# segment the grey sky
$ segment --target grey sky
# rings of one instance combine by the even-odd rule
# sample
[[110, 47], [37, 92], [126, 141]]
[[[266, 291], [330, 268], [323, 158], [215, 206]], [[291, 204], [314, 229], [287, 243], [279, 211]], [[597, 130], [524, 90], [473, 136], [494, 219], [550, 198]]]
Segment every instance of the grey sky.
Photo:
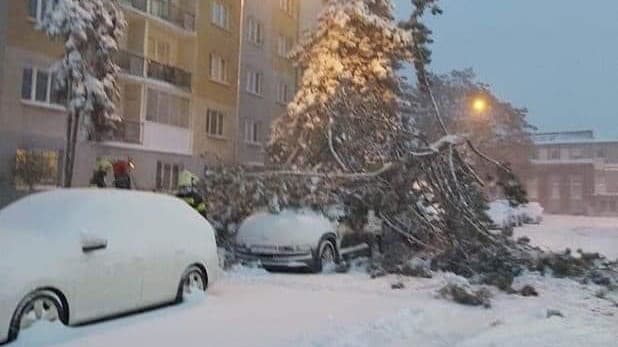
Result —
[[[542, 130], [595, 129], [599, 136], [615, 138], [618, 134], [618, 0], [443, 0], [442, 6], [446, 13], [430, 22], [435, 35], [433, 70], [441, 73], [472, 66], [482, 82], [489, 83], [496, 94], [518, 106], [526, 106], [530, 112], [530, 121]], [[394, 0], [399, 16], [409, 16], [410, 0]]]

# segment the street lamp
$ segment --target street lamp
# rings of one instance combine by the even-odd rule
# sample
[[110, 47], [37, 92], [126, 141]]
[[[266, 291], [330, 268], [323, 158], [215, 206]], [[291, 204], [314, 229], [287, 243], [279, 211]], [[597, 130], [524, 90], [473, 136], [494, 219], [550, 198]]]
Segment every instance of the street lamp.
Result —
[[488, 107], [487, 102], [484, 98], [480, 97], [476, 97], [473, 101], [472, 106], [473, 110], [477, 113], [483, 113], [486, 111]]

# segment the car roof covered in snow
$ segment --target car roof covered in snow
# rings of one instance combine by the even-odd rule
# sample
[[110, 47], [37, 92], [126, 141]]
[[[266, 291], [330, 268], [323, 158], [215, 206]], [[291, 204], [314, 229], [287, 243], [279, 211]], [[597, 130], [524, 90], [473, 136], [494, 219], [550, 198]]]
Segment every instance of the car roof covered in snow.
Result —
[[157, 210], [166, 209], [166, 213], [187, 215], [189, 209], [185, 203], [174, 197], [156, 193], [109, 189], [59, 189], [30, 195], [11, 204], [0, 211], [0, 230], [9, 230], [32, 231], [43, 229], [50, 230], [65, 226], [70, 223], [79, 225], [83, 218], [92, 218], [91, 213], [81, 214], [87, 206], [101, 211], [100, 216], [101, 220], [115, 217], [107, 212], [121, 209], [125, 206], [131, 206], [149, 211], [155, 216]]
[[336, 225], [321, 213], [305, 209], [298, 210], [286, 209], [279, 213], [275, 214], [264, 212], [257, 213], [249, 217], [241, 224], [237, 238], [237, 242], [248, 245], [264, 244], [291, 245], [303, 245], [316, 243], [326, 233], [336, 233]]

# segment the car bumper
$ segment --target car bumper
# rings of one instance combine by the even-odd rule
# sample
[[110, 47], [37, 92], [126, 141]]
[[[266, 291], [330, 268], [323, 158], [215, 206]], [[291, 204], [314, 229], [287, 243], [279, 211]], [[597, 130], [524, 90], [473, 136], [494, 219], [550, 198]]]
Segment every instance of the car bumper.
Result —
[[7, 342], [9, 331], [10, 321], [12, 317], [15, 307], [12, 306], [7, 298], [0, 297], [0, 344]]
[[257, 262], [266, 267], [276, 267], [299, 268], [312, 267], [314, 262], [314, 257], [312, 252], [290, 254], [276, 253], [255, 253], [248, 251], [244, 251], [236, 250], [236, 257], [243, 262]]

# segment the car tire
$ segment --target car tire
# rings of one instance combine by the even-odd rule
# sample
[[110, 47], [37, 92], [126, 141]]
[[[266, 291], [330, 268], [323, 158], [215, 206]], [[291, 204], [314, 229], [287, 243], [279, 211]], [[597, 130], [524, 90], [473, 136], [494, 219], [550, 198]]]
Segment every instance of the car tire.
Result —
[[187, 268], [184, 272], [181, 278], [179, 285], [176, 299], [176, 303], [180, 303], [184, 301], [188, 295], [191, 295], [193, 291], [198, 291], [205, 292], [207, 288], [207, 277], [203, 270], [199, 266], [193, 265]]
[[337, 258], [335, 247], [333, 243], [328, 240], [324, 240], [319, 244], [318, 249], [316, 253], [316, 257], [314, 260], [315, 264], [313, 270], [315, 273], [319, 273], [323, 271], [325, 266], [331, 263], [335, 265]]
[[9, 327], [8, 342], [14, 341], [18, 336], [20, 331], [29, 327], [38, 321], [45, 320], [52, 322], [61, 322], [66, 325], [66, 312], [61, 300], [54, 292], [47, 290], [40, 290], [32, 293], [26, 296], [17, 307], [14, 313]]

